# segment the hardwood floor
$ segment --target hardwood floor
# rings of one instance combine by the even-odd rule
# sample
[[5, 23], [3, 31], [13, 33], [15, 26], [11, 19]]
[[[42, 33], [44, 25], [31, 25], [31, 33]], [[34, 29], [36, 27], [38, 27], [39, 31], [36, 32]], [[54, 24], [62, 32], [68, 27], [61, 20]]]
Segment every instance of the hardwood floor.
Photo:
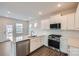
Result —
[[53, 49], [49, 48], [45, 46], [44, 46], [40, 48], [33, 52], [34, 53], [29, 54], [29, 56], [67, 56], [67, 54], [63, 53]]

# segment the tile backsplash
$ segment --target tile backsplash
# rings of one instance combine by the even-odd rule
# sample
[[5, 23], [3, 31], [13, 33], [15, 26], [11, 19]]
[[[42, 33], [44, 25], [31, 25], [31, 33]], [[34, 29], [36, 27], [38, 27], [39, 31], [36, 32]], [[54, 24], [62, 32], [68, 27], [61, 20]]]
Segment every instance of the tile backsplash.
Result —
[[68, 31], [62, 30], [33, 30], [37, 32], [37, 35], [44, 35], [57, 34], [62, 35], [64, 37], [73, 37], [76, 38], [74, 37], [79, 38], [79, 31], [75, 31], [69, 30], [70, 31], [66, 30]]

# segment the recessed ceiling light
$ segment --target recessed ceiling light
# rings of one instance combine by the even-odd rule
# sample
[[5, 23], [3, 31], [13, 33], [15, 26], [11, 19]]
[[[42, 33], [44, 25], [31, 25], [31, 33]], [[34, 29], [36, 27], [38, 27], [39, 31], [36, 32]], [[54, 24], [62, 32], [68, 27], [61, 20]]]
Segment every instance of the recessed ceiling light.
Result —
[[8, 15], [9, 14], [12, 12], [8, 11]]
[[61, 4], [58, 4], [57, 7], [61, 7]]
[[40, 15], [42, 15], [42, 12], [40, 11], [37, 13]]

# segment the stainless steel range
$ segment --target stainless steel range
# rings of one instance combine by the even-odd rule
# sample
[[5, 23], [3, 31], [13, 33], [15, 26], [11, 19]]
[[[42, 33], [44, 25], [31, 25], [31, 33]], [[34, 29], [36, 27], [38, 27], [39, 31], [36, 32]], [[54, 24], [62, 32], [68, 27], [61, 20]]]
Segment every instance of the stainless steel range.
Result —
[[60, 39], [61, 35], [58, 35], [52, 34], [48, 36], [48, 46], [53, 48], [61, 50], [60, 49]]

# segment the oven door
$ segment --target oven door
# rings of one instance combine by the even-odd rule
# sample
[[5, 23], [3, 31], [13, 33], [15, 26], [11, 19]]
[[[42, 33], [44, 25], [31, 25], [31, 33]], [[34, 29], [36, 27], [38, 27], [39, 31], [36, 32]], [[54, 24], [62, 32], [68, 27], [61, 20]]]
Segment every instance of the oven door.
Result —
[[48, 46], [53, 47], [59, 49], [60, 47], [60, 43], [54, 40], [49, 39], [48, 42]]

